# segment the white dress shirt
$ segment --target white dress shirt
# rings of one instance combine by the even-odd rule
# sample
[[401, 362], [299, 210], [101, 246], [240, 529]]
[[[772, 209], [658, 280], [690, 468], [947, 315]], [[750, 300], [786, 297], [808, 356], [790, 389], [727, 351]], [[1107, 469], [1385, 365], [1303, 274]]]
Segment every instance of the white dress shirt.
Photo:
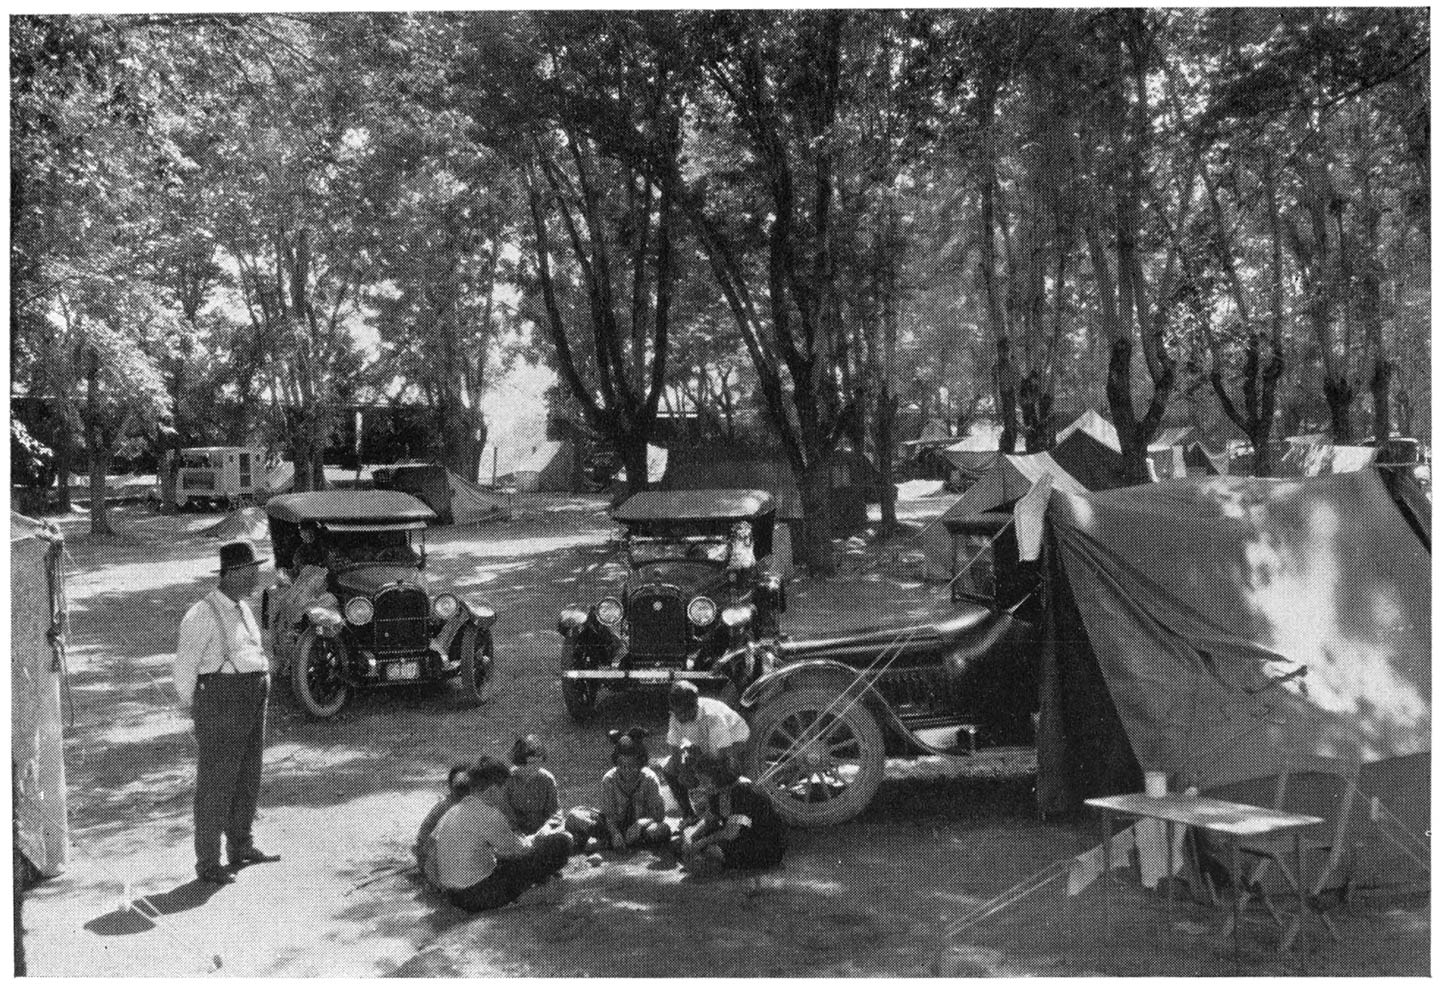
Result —
[[[269, 662], [263, 650], [259, 628], [247, 603], [231, 599], [217, 588], [189, 609], [181, 623], [173, 670], [174, 684], [183, 708], [191, 707], [198, 675], [219, 672], [265, 672], [269, 670]], [[217, 625], [217, 611], [221, 621]]]
[[671, 714], [667, 736], [667, 743], [677, 750], [687, 741], [693, 746], [712, 754], [731, 746], [745, 742], [749, 736], [749, 727], [741, 716], [722, 701], [703, 696], [698, 698], [697, 717], [688, 723], [681, 723]]

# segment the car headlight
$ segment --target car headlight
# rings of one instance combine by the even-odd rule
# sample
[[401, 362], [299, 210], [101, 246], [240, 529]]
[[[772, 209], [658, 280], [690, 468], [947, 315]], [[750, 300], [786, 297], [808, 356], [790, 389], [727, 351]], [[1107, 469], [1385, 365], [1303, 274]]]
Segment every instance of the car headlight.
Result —
[[734, 628], [742, 626], [752, 620], [755, 612], [754, 607], [748, 604], [733, 606], [728, 606], [722, 611], [721, 616], [722, 621], [727, 627]]
[[612, 626], [619, 623], [623, 617], [624, 612], [621, 603], [613, 597], [606, 597], [599, 602], [596, 608], [597, 617], [602, 623]]
[[442, 619], [448, 620], [457, 612], [459, 604], [457, 598], [450, 594], [443, 593], [436, 596], [433, 602], [433, 608], [436, 615]]
[[347, 602], [344, 609], [344, 613], [348, 622], [354, 625], [361, 626], [368, 624], [374, 617], [374, 607], [367, 598], [357, 596]]
[[714, 622], [717, 613], [715, 603], [707, 597], [702, 596], [692, 599], [687, 608], [687, 616], [691, 622], [697, 626], [704, 627]]

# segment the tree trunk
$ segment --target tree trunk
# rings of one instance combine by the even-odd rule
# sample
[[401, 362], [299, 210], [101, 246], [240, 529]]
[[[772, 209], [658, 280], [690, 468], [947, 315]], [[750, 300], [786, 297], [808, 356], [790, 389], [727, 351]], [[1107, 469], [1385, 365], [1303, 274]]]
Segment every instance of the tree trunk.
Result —
[[1054, 446], [1053, 394], [1046, 392], [1042, 385], [1039, 371], [1033, 370], [1021, 378], [1019, 389], [1019, 404], [1026, 435], [1026, 452], [1031, 454], [1048, 450]]
[[1133, 410], [1130, 367], [1132, 346], [1129, 340], [1122, 338], [1112, 342], [1107, 381], [1107, 397], [1121, 445], [1121, 453], [1124, 461], [1123, 474], [1128, 484], [1142, 484], [1150, 481], [1147, 455], [1149, 439], [1153, 431], [1141, 420], [1137, 420]]
[[1373, 434], [1377, 443], [1384, 443], [1389, 440], [1391, 432], [1390, 395], [1391, 382], [1393, 371], [1393, 362], [1381, 357], [1376, 359], [1373, 373], [1370, 382], [1373, 405]]
[[997, 361], [995, 369], [996, 392], [1002, 430], [999, 451], [1004, 454], [1011, 454], [1015, 452], [1018, 432], [1017, 405], [1018, 375], [1010, 358], [1008, 338], [1001, 337], [997, 342]]
[[881, 512], [880, 537], [886, 538], [898, 531], [898, 520], [896, 514], [896, 494], [894, 482], [894, 431], [898, 408], [898, 397], [890, 392], [888, 385], [882, 384], [876, 408], [873, 437], [876, 466], [880, 485], [879, 496]]
[[626, 471], [627, 481], [627, 493], [631, 494], [648, 489], [648, 447], [647, 436], [629, 433], [615, 439], [617, 451]]
[[61, 421], [55, 433], [56, 438], [57, 506], [61, 513], [68, 514], [72, 508], [69, 481], [73, 464], [74, 443], [71, 430], [66, 421]]
[[822, 577], [834, 574], [835, 566], [830, 536], [832, 529], [829, 492], [830, 458], [824, 457], [797, 474], [797, 481], [804, 514], [800, 556], [797, 560], [806, 565], [812, 576]]
[[1351, 384], [1344, 377], [1327, 373], [1322, 382], [1325, 400], [1331, 416], [1332, 443], [1339, 445], [1348, 445], [1353, 443], [1353, 435], [1350, 412], [1354, 394]]
[[87, 400], [85, 412], [85, 425], [87, 448], [90, 461], [91, 535], [114, 535], [108, 520], [105, 480], [110, 460], [110, 450], [102, 434], [102, 429], [98, 420], [100, 399], [99, 390], [99, 356], [92, 348], [88, 354], [87, 379]]

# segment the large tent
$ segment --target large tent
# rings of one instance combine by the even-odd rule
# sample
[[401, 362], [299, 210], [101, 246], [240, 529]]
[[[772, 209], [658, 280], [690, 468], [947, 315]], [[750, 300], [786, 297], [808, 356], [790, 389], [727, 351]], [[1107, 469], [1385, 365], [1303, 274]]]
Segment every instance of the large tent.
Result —
[[466, 525], [510, 516], [509, 502], [504, 495], [483, 489], [438, 463], [407, 463], [384, 468], [375, 468], [375, 488], [397, 490], [414, 495], [435, 511], [442, 524]]
[[[1417, 524], [1403, 514], [1376, 471], [1294, 481], [1225, 477], [1192, 478], [1101, 492], [1078, 492], [1057, 482], [1046, 515], [1059, 578], [1052, 579], [1054, 627], [1043, 654], [1037, 795], [1043, 811], [1063, 811], [1090, 794], [1138, 789], [1140, 770], [1168, 772], [1176, 785], [1270, 805], [1279, 775], [1296, 773], [1287, 806], [1333, 817], [1336, 803], [1336, 764], [1358, 765], [1361, 793], [1351, 827], [1376, 829], [1375, 820], [1396, 819], [1412, 834], [1428, 832], [1430, 723], [1430, 554]], [[1403, 877], [1405, 860], [1378, 830], [1364, 834], [1372, 879]]]

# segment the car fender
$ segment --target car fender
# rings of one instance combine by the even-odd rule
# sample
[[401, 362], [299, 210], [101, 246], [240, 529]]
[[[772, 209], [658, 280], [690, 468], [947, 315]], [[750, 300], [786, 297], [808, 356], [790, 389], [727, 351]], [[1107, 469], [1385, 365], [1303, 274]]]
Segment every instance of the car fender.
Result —
[[814, 659], [787, 664], [758, 679], [745, 690], [739, 701], [742, 710], [751, 711], [786, 690], [813, 686], [832, 689], [837, 697], [848, 690], [846, 701], [857, 698], [874, 714], [885, 730], [914, 743], [914, 738], [901, 722], [898, 716], [880, 694], [874, 689], [856, 684], [863, 673], [843, 663], [824, 659]]

